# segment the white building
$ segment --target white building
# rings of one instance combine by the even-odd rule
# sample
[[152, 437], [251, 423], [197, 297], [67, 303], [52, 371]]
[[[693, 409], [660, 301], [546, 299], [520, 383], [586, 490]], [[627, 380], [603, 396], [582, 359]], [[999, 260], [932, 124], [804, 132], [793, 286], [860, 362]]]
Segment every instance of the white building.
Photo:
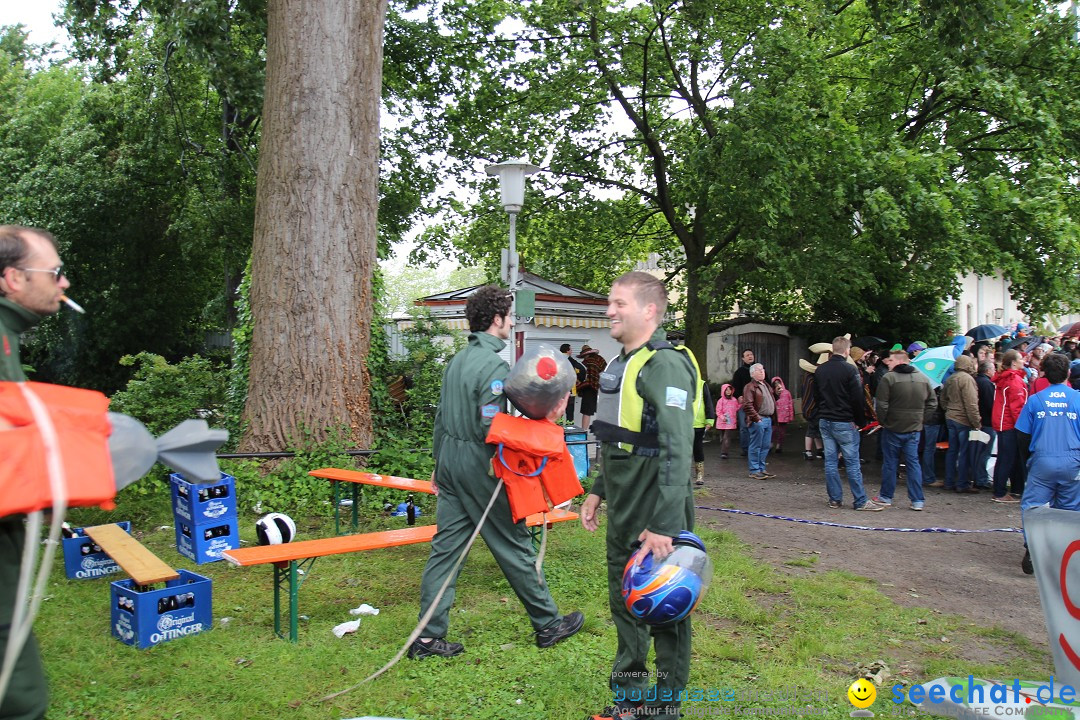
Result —
[[1012, 297], [1010, 283], [999, 272], [992, 276], [984, 276], [973, 274], [966, 275], [961, 279], [959, 295], [945, 301], [945, 308], [952, 313], [959, 328], [964, 331], [978, 325], [988, 323], [999, 324], [1012, 329], [1019, 322], [1025, 322], [1034, 329], [1044, 328], [1053, 333], [1064, 326], [1080, 320], [1080, 313], [1049, 315], [1044, 318], [1029, 318], [1021, 312]]
[[[514, 328], [514, 343], [509, 344], [502, 354], [509, 363], [512, 348], [517, 347], [519, 357], [524, 351], [542, 343], [558, 347], [564, 343], [569, 343], [575, 356], [579, 353], [582, 345], [587, 344], [596, 349], [607, 359], [618, 354], [620, 345], [610, 337], [610, 322], [606, 316], [607, 299], [605, 295], [553, 282], [525, 271], [519, 279], [519, 317]], [[453, 329], [468, 333], [468, 323], [464, 315], [465, 304], [469, 296], [481, 286], [474, 286], [423, 297], [416, 301], [416, 305], [427, 309], [433, 318]], [[391, 353], [399, 356], [405, 354], [400, 342], [400, 331], [415, 324], [411, 318], [395, 318], [390, 328]], [[535, 293], [533, 316], [522, 317], [521, 296], [522, 291]]]

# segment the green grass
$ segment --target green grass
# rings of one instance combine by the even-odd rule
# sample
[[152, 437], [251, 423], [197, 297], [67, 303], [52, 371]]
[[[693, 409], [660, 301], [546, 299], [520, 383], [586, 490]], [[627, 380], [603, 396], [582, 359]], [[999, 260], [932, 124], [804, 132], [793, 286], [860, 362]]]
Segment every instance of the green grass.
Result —
[[[58, 560], [36, 627], [51, 682], [51, 717], [139, 720], [154, 718], [350, 718], [368, 715], [420, 719], [580, 718], [610, 702], [606, 683], [617, 640], [607, 609], [603, 533], [591, 534], [571, 522], [556, 526], [550, 533], [545, 573], [560, 609], [582, 609], [588, 617], [582, 634], [550, 650], [536, 649], [526, 615], [484, 545], [478, 541], [460, 577], [449, 637], [465, 643], [466, 654], [451, 660], [402, 661], [382, 677], [326, 704], [319, 697], [355, 684], [393, 657], [417, 620], [419, 578], [429, 550], [427, 544], [318, 559], [300, 589], [300, 610], [305, 616], [297, 645], [278, 639], [272, 634], [272, 573], [269, 567], [233, 568], [221, 562], [197, 566], [175, 553], [172, 530], [149, 531], [172, 520], [157, 516], [142, 541], [167, 562], [213, 578], [214, 630], [140, 651], [114, 640], [109, 631], [109, 588], [107, 580], [67, 581]], [[691, 688], [729, 691], [742, 698], [758, 698], [782, 688], [799, 687], [800, 700], [746, 700], [742, 706], [780, 709], [806, 705], [826, 708], [826, 717], [849, 717], [846, 688], [858, 675], [858, 667], [882, 660], [892, 671], [872, 709], [880, 717], [900, 717], [887, 689], [897, 682], [916, 683], [947, 675], [1038, 679], [1053, 674], [1050, 657], [1025, 639], [998, 629], [973, 627], [965, 618], [894, 605], [863, 578], [837, 571], [796, 578], [754, 561], [734, 534], [701, 531], [716, 566], [712, 588], [696, 612]], [[352, 619], [347, 610], [365, 602], [381, 609], [378, 617], [364, 618], [357, 633], [338, 639], [330, 632], [334, 625]], [[333, 520], [304, 518], [299, 523], [306, 538], [332, 534]], [[730, 711], [732, 703], [700, 702], [684, 704], [688, 712]], [[254, 516], [241, 516], [241, 536], [252, 541]], [[383, 519], [364, 529], [387, 526]], [[122, 507], [111, 519], [125, 519]]]

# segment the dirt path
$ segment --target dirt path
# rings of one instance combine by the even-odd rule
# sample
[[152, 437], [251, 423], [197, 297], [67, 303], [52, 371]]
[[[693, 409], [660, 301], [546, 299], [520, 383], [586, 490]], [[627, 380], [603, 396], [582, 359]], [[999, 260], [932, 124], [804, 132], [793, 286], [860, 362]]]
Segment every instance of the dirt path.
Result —
[[[1049, 646], [1035, 579], [1020, 572], [1023, 539], [1018, 533], [996, 532], [964, 534], [875, 531], [822, 526], [708, 510], [698, 510], [698, 522], [733, 532], [751, 547], [754, 556], [792, 575], [840, 569], [877, 581], [880, 591], [901, 605], [925, 607], [963, 615], [982, 625], [996, 625], [1023, 635], [1042, 647]], [[840, 472], [845, 491], [843, 509], [828, 509], [822, 460], [806, 461], [802, 455], [803, 433], [795, 428], [782, 454], [769, 456], [768, 469], [778, 477], [763, 481], [751, 480], [736, 443], [730, 459], [721, 461], [719, 441], [706, 443], [706, 486], [696, 494], [697, 506], [737, 509], [789, 517], [871, 527], [982, 529], [1020, 527], [1019, 505], [993, 503], [989, 492], [962, 496], [939, 489], [926, 489], [926, 510], [911, 512], [902, 480], [891, 508], [879, 513], [854, 512], [845, 472]], [[880, 463], [872, 459], [876, 441], [864, 441], [864, 451], [872, 460], [863, 466], [865, 486], [871, 498], [880, 486]], [[810, 568], [784, 564], [817, 553], [819, 558]]]

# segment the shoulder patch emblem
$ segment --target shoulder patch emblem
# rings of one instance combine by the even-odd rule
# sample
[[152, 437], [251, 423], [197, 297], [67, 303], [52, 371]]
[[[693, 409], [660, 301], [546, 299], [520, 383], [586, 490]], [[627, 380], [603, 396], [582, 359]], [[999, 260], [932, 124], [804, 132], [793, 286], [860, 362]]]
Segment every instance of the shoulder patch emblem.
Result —
[[492, 380], [490, 387], [491, 394], [498, 396], [499, 395], [503, 394], [504, 389], [504, 385], [503, 381], [499, 380]]
[[666, 399], [665, 404], [670, 407], [676, 407], [685, 410], [688, 396], [688, 392], [680, 388], [669, 386], [666, 389]]
[[499, 406], [496, 404], [488, 404], [481, 407], [481, 416], [489, 419], [494, 418], [498, 414], [499, 410]]

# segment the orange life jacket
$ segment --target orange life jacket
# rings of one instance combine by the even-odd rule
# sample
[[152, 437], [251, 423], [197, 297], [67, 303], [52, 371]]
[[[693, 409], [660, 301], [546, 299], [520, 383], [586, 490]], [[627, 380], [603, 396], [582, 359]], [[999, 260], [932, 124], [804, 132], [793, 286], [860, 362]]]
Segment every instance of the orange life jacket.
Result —
[[111, 425], [107, 417], [109, 399], [99, 392], [43, 383], [0, 382], [0, 516], [32, 512], [53, 507], [53, 495], [49, 478], [47, 444], [19, 384], [24, 385], [42, 401], [56, 430], [64, 474], [69, 506], [99, 505], [107, 509], [112, 509], [116, 490], [108, 443]]
[[504, 480], [513, 520], [517, 522], [531, 514], [546, 511], [583, 493], [572, 458], [566, 444], [563, 428], [545, 419], [536, 420], [499, 413], [492, 420], [486, 442], [498, 446], [492, 461], [495, 476]]

